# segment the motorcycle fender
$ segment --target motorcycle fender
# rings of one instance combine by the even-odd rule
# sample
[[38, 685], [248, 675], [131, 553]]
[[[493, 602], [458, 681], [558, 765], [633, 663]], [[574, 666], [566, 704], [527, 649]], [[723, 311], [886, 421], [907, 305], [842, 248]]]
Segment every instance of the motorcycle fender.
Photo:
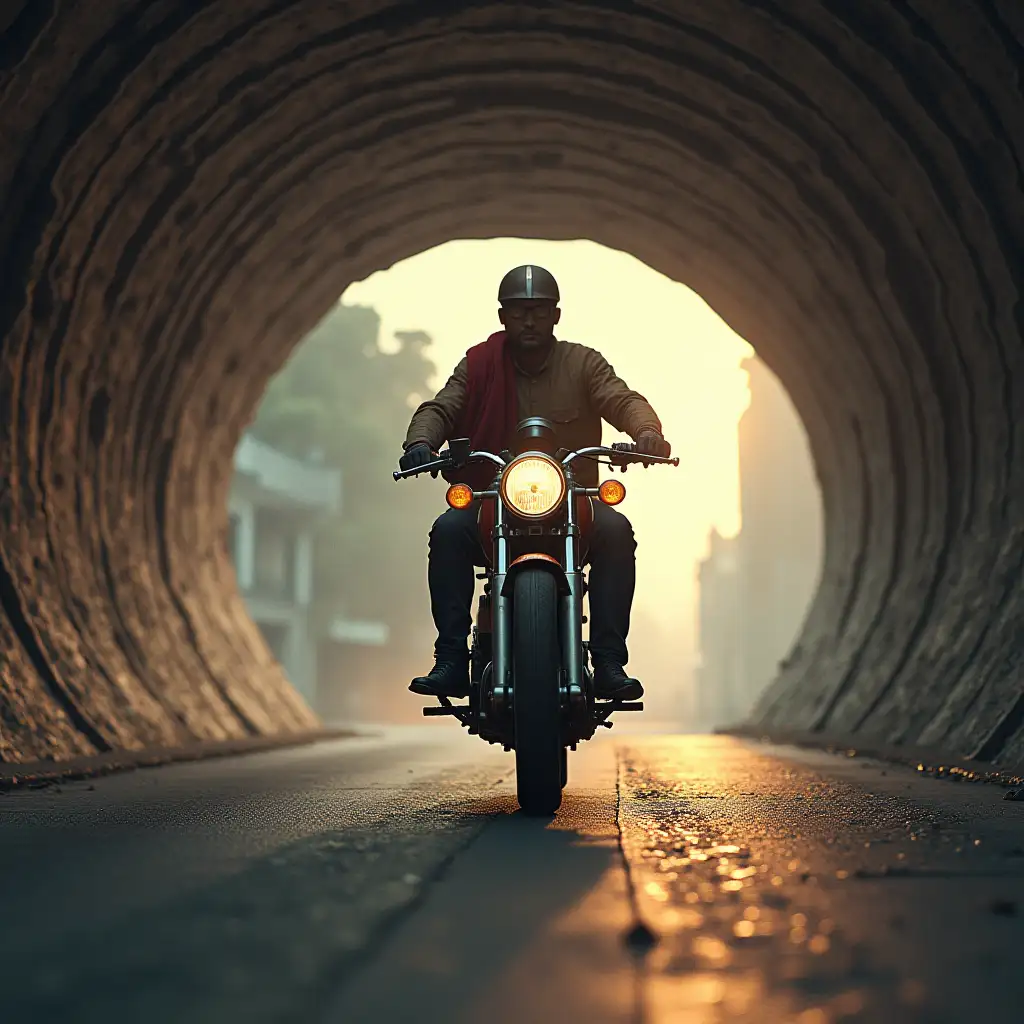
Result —
[[541, 568], [551, 573], [555, 578], [559, 595], [564, 597], [570, 594], [570, 587], [564, 570], [560, 562], [555, 558], [549, 555], [541, 553], [529, 553], [518, 556], [509, 566], [501, 591], [501, 597], [511, 597], [514, 591], [515, 577], [526, 568]]

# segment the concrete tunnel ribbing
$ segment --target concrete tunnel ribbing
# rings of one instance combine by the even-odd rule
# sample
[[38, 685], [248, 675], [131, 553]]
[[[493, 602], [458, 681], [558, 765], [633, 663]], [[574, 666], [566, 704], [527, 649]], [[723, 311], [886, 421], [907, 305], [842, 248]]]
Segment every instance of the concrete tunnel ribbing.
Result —
[[1024, 52], [1024, 23], [1014, 4], [777, 3], [721, 0], [713, 4], [373, 3], [328, 6], [315, 0], [181, 3], [120, 0], [102, 6], [22, 3], [0, 39], [0, 212], [3, 447], [0, 617], [0, 760], [14, 761], [308, 729], [315, 719], [282, 677], [242, 607], [222, 540], [231, 453], [269, 378], [347, 284], [450, 237], [585, 237], [627, 251], [700, 292], [784, 380], [806, 424], [824, 495], [828, 537], [823, 582], [796, 654], [755, 713], [765, 727], [816, 728], [1011, 760], [1024, 760], [1024, 698], [1020, 698], [1024, 485], [1024, 307], [1018, 294], [1024, 257], [1024, 101], [1016, 77]]

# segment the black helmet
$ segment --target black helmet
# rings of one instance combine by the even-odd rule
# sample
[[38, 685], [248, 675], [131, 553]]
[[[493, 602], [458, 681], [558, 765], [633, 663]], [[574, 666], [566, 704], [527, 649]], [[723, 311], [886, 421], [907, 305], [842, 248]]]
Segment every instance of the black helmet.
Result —
[[509, 271], [501, 281], [498, 292], [498, 302], [503, 303], [509, 301], [530, 299], [550, 301], [557, 303], [560, 299], [558, 285], [552, 274], [544, 268], [533, 265], [524, 265]]

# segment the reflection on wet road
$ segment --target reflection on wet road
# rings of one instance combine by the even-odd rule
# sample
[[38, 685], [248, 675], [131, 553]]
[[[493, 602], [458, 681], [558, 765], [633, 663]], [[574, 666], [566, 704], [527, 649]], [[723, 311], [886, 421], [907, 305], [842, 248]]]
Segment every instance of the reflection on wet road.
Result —
[[649, 922], [662, 939], [647, 957], [647, 988], [653, 1019], [784, 1021], [1007, 1021], [1019, 1019], [1014, 992], [1021, 965], [1018, 902], [1024, 895], [1024, 816], [995, 789], [921, 779], [905, 769], [791, 750], [768, 750], [718, 738], [658, 741], [620, 751], [621, 820], [631, 871]]
[[880, 763], [713, 737], [609, 736], [574, 753], [564, 807], [554, 822], [534, 822], [515, 813], [511, 759], [441, 725], [231, 760], [182, 765], [0, 797], [0, 1019], [19, 1021], [509, 1021], [664, 1022], [1019, 1021], [1024, 905], [1024, 804], [1005, 801], [999, 788], [931, 778]]

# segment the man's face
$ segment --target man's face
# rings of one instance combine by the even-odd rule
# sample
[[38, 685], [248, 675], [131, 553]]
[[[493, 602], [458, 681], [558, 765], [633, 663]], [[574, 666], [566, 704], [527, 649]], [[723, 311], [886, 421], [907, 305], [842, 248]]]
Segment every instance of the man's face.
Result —
[[499, 310], [499, 319], [505, 328], [508, 341], [514, 346], [522, 350], [534, 350], [544, 348], [551, 343], [555, 326], [559, 321], [561, 311], [555, 302], [525, 299], [505, 302]]

